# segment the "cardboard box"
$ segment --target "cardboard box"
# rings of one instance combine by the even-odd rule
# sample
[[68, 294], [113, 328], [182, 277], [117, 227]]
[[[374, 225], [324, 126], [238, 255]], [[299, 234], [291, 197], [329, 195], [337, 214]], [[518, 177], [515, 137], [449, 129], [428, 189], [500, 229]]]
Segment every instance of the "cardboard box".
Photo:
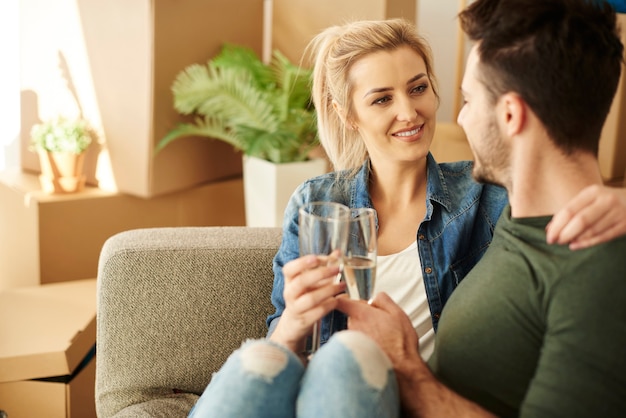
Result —
[[417, 2], [413, 0], [344, 0], [340, 1], [332, 0], [273, 0], [273, 23], [272, 28], [273, 48], [278, 49], [294, 62], [299, 64], [306, 46], [313, 37], [324, 28], [334, 25], [343, 23], [347, 20], [370, 19], [383, 19], [401, 17], [413, 22], [417, 19]]
[[100, 250], [107, 238], [121, 231], [145, 227], [204, 226], [230, 226], [245, 225], [242, 179], [240, 177], [212, 183], [170, 194], [147, 199], [120, 193], [110, 192], [91, 187], [80, 193], [65, 195], [48, 195], [42, 192], [36, 176], [17, 172], [0, 173], [0, 268], [0, 290], [17, 287], [83, 279], [96, 276]]
[[215, 55], [225, 42], [246, 45], [261, 54], [262, 36], [262, 0], [190, 0], [182, 1], [160, 0], [117, 0], [99, 1], [51, 0], [20, 0], [21, 163], [25, 170], [39, 172], [39, 162], [34, 153], [28, 151], [29, 133], [33, 124], [60, 113], [72, 116], [83, 115], [96, 127], [101, 146], [85, 159], [89, 182], [139, 197], [152, 197], [186, 189], [207, 182], [242, 174], [241, 155], [225, 142], [200, 137], [180, 139], [155, 156], [154, 147], [165, 134], [179, 123], [188, 120], [174, 110], [171, 86], [177, 74], [192, 63], [203, 64]]
[[59, 418], [75, 417], [84, 418], [95, 417], [95, 355], [96, 321], [96, 279], [84, 280], [7, 290], [0, 292], [0, 409], [6, 412], [10, 418], [30, 418], [34, 417]]

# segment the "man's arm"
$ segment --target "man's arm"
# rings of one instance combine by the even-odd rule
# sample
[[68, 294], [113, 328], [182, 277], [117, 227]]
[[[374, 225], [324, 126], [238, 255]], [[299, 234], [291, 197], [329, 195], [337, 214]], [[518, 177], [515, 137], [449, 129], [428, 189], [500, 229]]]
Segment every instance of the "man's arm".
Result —
[[437, 380], [419, 354], [419, 340], [410, 320], [401, 308], [386, 293], [380, 293], [369, 303], [352, 300], [342, 297], [338, 298], [337, 309], [349, 315], [348, 328], [360, 331], [368, 335], [376, 341], [392, 362], [399, 386], [401, 402], [405, 417], [426, 417], [430, 418], [459, 417], [474, 418], [493, 417], [495, 416], [476, 404], [460, 396]]

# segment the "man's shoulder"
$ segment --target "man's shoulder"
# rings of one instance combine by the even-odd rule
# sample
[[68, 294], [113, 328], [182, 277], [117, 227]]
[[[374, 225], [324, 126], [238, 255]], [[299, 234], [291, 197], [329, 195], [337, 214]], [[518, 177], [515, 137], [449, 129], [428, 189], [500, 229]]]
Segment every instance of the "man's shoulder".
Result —
[[573, 252], [572, 258], [575, 258], [580, 264], [589, 266], [588, 271], [595, 271], [598, 276], [602, 272], [607, 275], [618, 277], [626, 284], [626, 251], [626, 236], [622, 236], [606, 242], [598, 244], [591, 247]]

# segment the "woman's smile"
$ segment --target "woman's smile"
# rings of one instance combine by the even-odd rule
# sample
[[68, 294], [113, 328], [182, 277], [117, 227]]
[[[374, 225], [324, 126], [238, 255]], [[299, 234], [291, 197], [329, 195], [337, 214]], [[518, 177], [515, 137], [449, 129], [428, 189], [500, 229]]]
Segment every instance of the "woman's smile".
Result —
[[421, 124], [421, 125], [410, 128], [392, 133], [392, 136], [401, 140], [404, 142], [412, 142], [420, 140], [422, 138], [424, 130], [423, 129], [425, 124]]

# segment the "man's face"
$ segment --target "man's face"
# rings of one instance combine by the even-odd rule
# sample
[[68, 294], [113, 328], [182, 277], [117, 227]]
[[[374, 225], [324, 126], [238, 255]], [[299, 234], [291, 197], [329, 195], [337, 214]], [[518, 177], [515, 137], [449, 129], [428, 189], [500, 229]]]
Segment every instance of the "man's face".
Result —
[[496, 117], [496, 105], [492, 102], [484, 85], [478, 77], [479, 67], [479, 55], [475, 44], [469, 54], [461, 88], [464, 99], [464, 104], [458, 117], [457, 121], [464, 130], [473, 153], [475, 162], [473, 172], [474, 178], [480, 182], [507, 186], [508, 176], [509, 144], [504, 138]]

